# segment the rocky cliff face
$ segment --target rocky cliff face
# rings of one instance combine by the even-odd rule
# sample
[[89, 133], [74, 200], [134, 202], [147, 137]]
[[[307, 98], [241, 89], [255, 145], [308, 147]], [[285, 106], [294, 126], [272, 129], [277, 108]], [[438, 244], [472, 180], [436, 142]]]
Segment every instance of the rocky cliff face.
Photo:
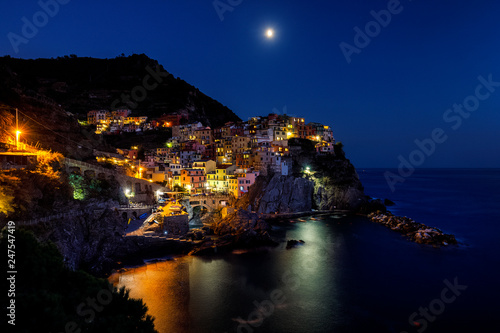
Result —
[[316, 208], [320, 210], [329, 210], [338, 209], [355, 211], [359, 209], [360, 205], [365, 204], [368, 200], [364, 193], [363, 187], [353, 166], [348, 160], [335, 160], [327, 165], [319, 166], [318, 171], [311, 175], [311, 179], [314, 184], [314, 189], [313, 200]]
[[313, 206], [314, 183], [307, 179], [303, 178], [297, 178], [293, 176], [288, 176], [274, 175], [269, 182], [264, 191], [263, 195], [258, 203], [256, 211], [259, 213], [271, 213], [275, 212], [286, 213], [308, 211], [310, 211]]
[[[115, 202], [100, 202], [96, 201], [85, 206], [83, 214], [73, 217], [61, 219], [60, 221], [52, 221], [46, 224], [39, 224], [27, 228], [33, 230], [40, 241], [50, 241], [54, 242], [63, 256], [66, 266], [72, 270], [79, 269], [84, 269], [90, 272], [96, 273], [100, 273], [108, 269], [114, 264], [114, 259], [117, 248], [121, 246], [123, 242], [122, 235], [127, 223], [121, 218], [120, 214], [108, 208], [119, 204]], [[78, 207], [75, 206], [67, 210], [77, 213]]]
[[[211, 228], [204, 227], [201, 231], [196, 232], [196, 238], [202, 240], [200, 244], [190, 253], [194, 255], [205, 255], [218, 254], [231, 251], [238, 248], [250, 248], [260, 246], [273, 246], [278, 244], [271, 239], [269, 232], [271, 229], [271, 225], [257, 214], [240, 209], [221, 220], [215, 220]], [[216, 238], [212, 238], [212, 235], [216, 235]]]
[[276, 174], [265, 177], [260, 177], [252, 187], [249, 193], [237, 202], [236, 207], [240, 209], [244, 209], [266, 214], [273, 213], [283, 213], [306, 212], [312, 209], [327, 210], [339, 209], [365, 213], [378, 209], [385, 210], [384, 206], [380, 203], [371, 201], [369, 197], [364, 194], [363, 187], [353, 165], [345, 157], [341, 147], [337, 147], [335, 155], [316, 155], [306, 142], [301, 141], [302, 149], [296, 149], [291, 158], [293, 165], [291, 175], [287, 176]]

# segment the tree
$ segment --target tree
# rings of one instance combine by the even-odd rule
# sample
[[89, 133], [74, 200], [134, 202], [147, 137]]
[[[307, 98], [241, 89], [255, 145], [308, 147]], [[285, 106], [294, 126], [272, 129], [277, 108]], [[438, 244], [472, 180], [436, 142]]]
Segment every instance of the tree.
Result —
[[[17, 229], [15, 233], [16, 247], [16, 268], [19, 273], [16, 277], [16, 322], [16, 332], [66, 332], [70, 326], [72, 332], [155, 332], [153, 318], [147, 314], [147, 308], [142, 300], [131, 299], [128, 292], [124, 288], [118, 289], [113, 287], [107, 280], [96, 278], [82, 271], [71, 271], [63, 265], [63, 258], [53, 243], [39, 243], [33, 234], [22, 229]], [[8, 242], [6, 229], [4, 229], [0, 241], [0, 249], [6, 254]], [[4, 290], [9, 290], [8, 286], [4, 285]], [[2, 267], [6, 272], [8, 267]], [[9, 282], [4, 278], [4, 284]], [[7, 264], [6, 259], [2, 265]], [[7, 300], [7, 296], [2, 299]]]
[[35, 172], [46, 176], [52, 179], [59, 179], [61, 176], [60, 172], [56, 171], [55, 168], [59, 165], [63, 158], [63, 156], [59, 153], [49, 151], [39, 150], [35, 153], [37, 153], [37, 166]]
[[15, 212], [15, 208], [14, 199], [15, 199], [13, 185], [19, 184], [19, 178], [11, 176], [4, 173], [0, 173], [0, 214], [3, 214], [8, 217], [11, 214]]
[[343, 143], [339, 141], [334, 146], [334, 152], [336, 156], [342, 158], [340, 157], [345, 157], [345, 152], [344, 154], [343, 147], [344, 147]]
[[72, 173], [69, 177], [69, 183], [73, 189], [73, 195], [74, 199], [80, 200], [84, 200], [88, 195], [88, 191], [86, 182], [85, 181], [84, 177], [78, 174]]
[[4, 142], [8, 142], [13, 140], [14, 136], [14, 132], [9, 132], [8, 130], [9, 128], [13, 128], [14, 124], [14, 116], [10, 110], [13, 108], [3, 104], [0, 104], [0, 141]]
[[186, 189], [177, 184], [173, 186], [173, 190], [176, 192], [186, 192]]

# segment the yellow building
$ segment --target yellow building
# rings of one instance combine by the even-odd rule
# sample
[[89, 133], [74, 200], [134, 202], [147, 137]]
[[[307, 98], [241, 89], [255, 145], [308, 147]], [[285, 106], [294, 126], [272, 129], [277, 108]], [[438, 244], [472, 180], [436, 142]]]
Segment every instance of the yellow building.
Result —
[[233, 174], [236, 166], [225, 164], [227, 165], [221, 165], [217, 166], [215, 172], [211, 172], [207, 174], [207, 180], [208, 186], [211, 191], [218, 192], [227, 192], [229, 189], [229, 180], [227, 176]]
[[173, 187], [177, 185], [181, 187], [182, 187], [181, 178], [181, 176], [176, 174], [174, 175], [172, 175], [172, 185]]
[[238, 179], [236, 175], [230, 175], [228, 176], [227, 177], [229, 186], [228, 191], [231, 194], [236, 198], [238, 198]]

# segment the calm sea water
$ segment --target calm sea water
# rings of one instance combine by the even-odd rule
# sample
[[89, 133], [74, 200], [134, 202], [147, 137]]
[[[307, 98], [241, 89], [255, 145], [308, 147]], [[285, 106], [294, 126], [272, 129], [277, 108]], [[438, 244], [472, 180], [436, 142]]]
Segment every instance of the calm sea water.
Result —
[[[373, 223], [362, 217], [343, 217], [305, 218], [289, 226], [274, 229], [275, 236], [281, 239], [302, 239], [306, 244], [286, 251], [284, 242], [276, 248], [265, 248], [250, 252], [238, 252], [211, 259], [185, 257], [135, 268], [113, 275], [110, 280], [131, 290], [131, 297], [144, 298], [159, 332], [418, 332], [409, 322], [420, 322], [419, 332], [483, 332], [495, 330], [500, 312], [500, 170], [471, 169], [461, 170], [421, 169], [391, 192], [383, 177], [384, 169], [358, 170], [366, 193], [374, 197], [389, 198], [397, 204], [390, 209], [396, 214], [409, 216], [418, 221], [456, 235], [461, 245], [444, 248], [435, 248], [408, 242], [397, 233]], [[457, 285], [454, 295], [449, 286]]]

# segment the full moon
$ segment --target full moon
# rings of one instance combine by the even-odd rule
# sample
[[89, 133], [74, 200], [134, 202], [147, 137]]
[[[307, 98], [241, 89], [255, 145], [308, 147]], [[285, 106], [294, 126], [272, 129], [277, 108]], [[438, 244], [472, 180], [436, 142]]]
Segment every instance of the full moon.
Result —
[[269, 38], [269, 39], [274, 37], [274, 33], [273, 29], [267, 29], [266, 33], [266, 37]]

